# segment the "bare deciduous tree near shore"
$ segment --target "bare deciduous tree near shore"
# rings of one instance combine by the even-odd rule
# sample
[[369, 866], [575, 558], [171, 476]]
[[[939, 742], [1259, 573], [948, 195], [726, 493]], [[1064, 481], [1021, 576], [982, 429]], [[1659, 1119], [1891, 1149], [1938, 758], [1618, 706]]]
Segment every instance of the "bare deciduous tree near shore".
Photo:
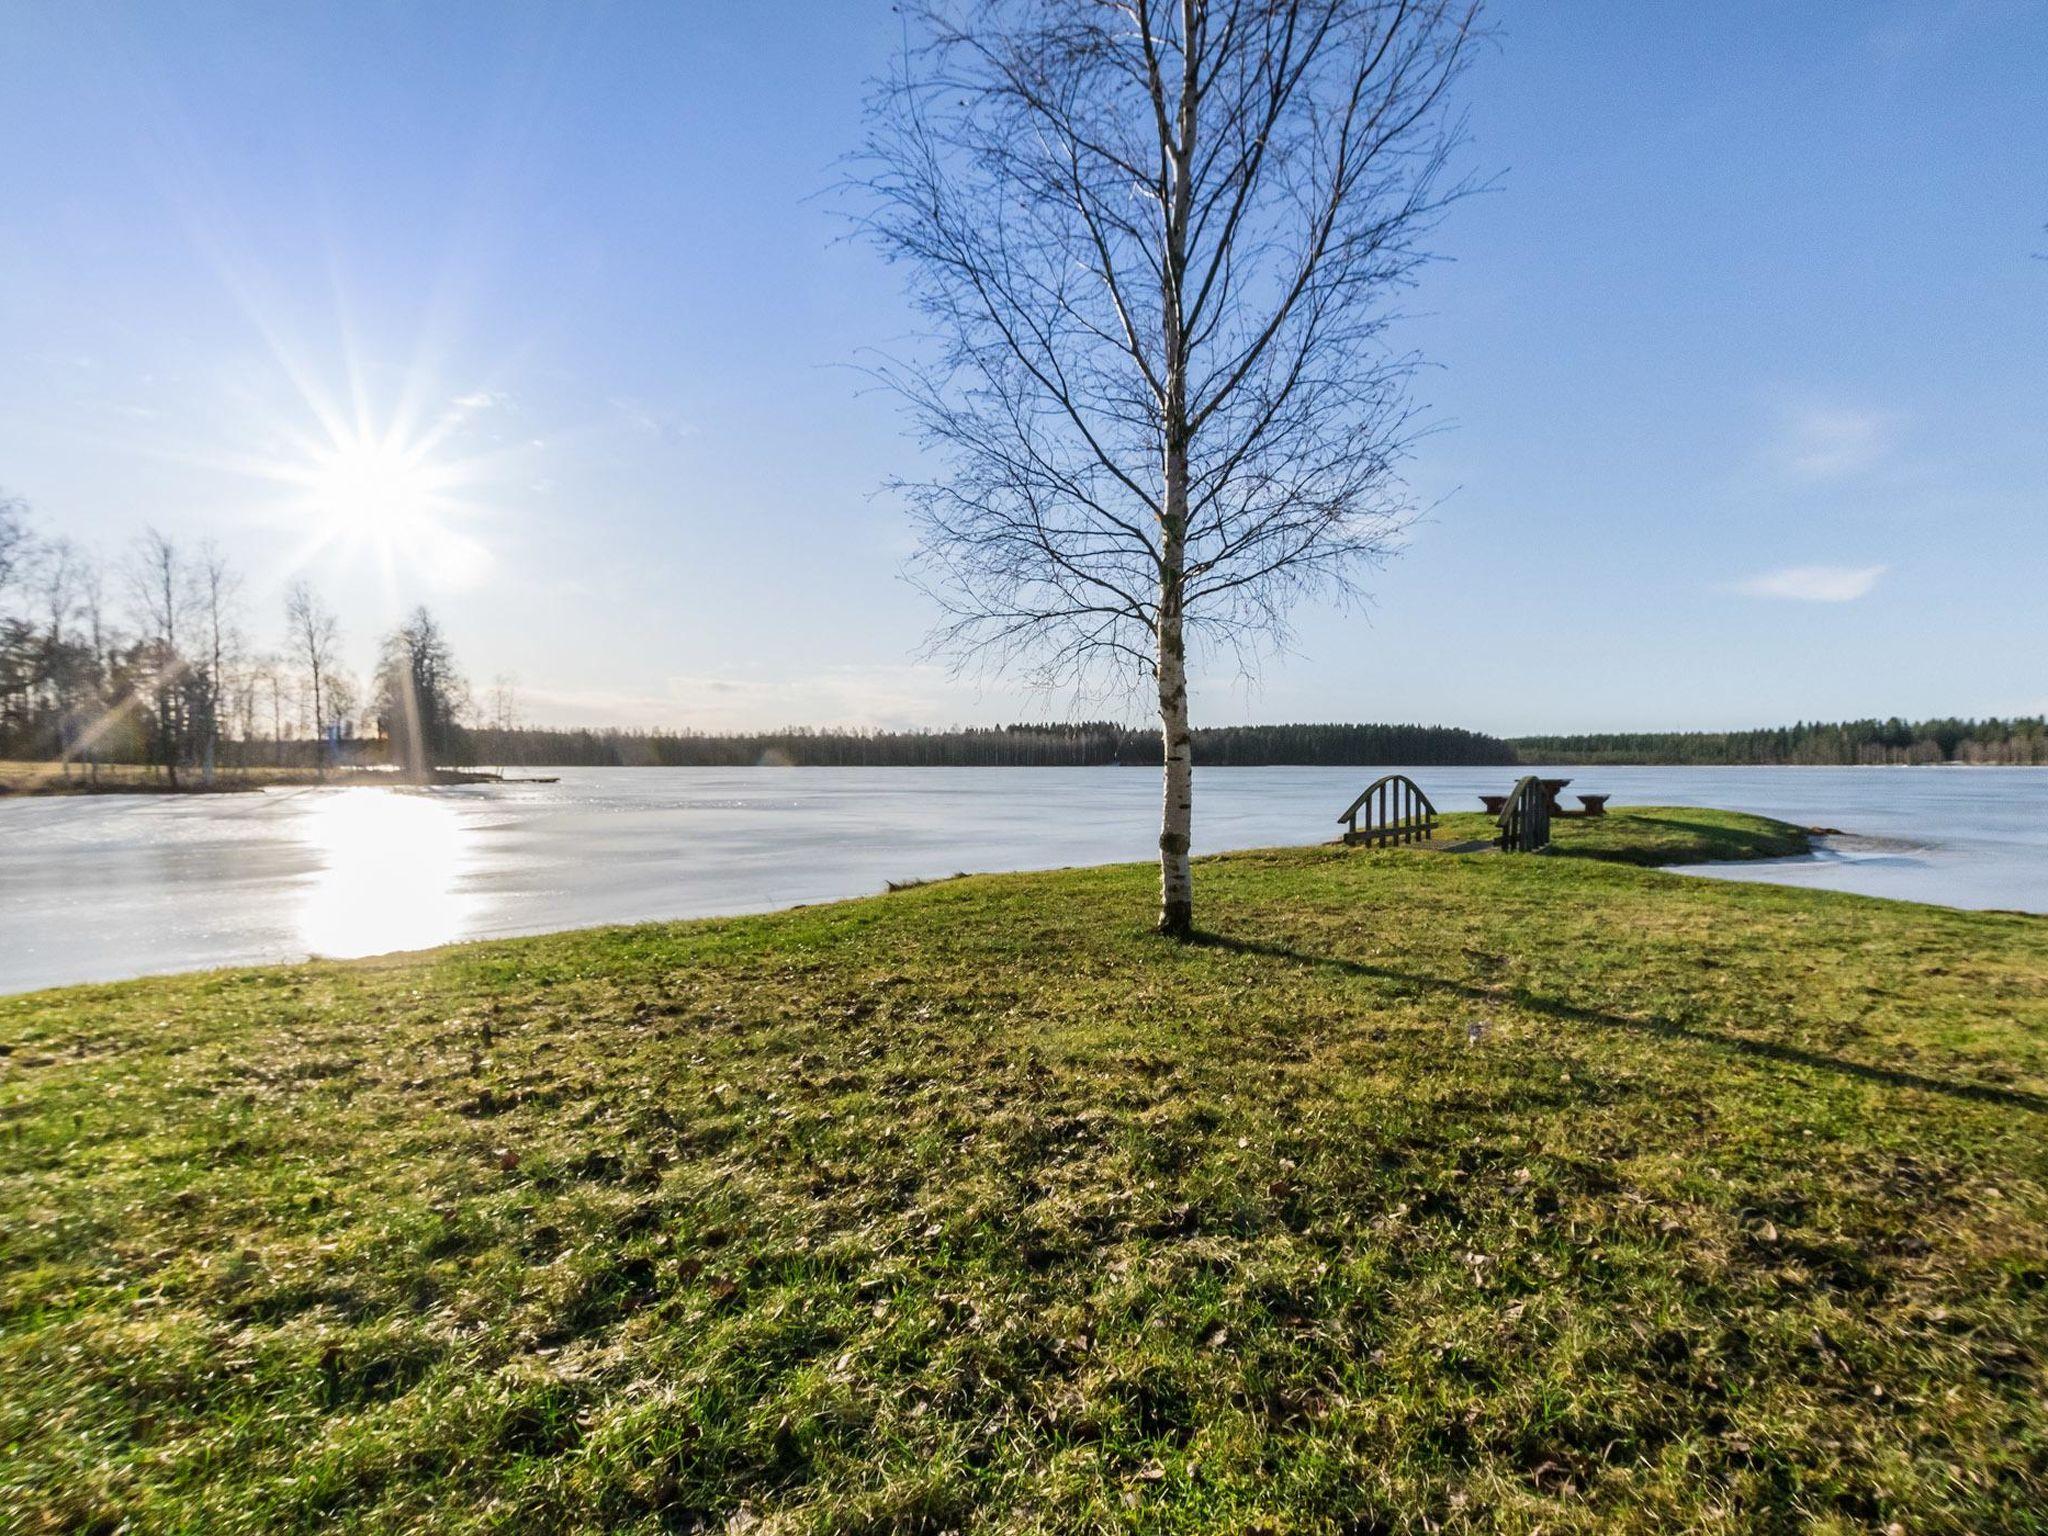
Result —
[[1189, 641], [1241, 658], [1285, 638], [1289, 609], [1310, 593], [1349, 593], [1359, 573], [1387, 554], [1410, 509], [1395, 471], [1413, 432], [1407, 387], [1414, 362], [1387, 349], [1388, 300], [1424, 257], [1418, 241], [1460, 189], [1444, 173], [1456, 132], [1444, 104], [1476, 34], [1469, 0], [929, 0], [909, 8], [914, 40], [878, 98], [858, 184], [873, 200], [863, 223], [886, 254], [905, 263], [935, 350], [876, 370], [907, 399], [944, 468], [933, 480], [902, 484], [920, 524], [919, 578], [947, 613], [935, 640], [958, 653], [1059, 686], [1147, 676], [1155, 683], [1164, 750], [1160, 931], [1192, 932]]
[[178, 784], [178, 768], [189, 737], [189, 680], [191, 669], [181, 649], [195, 598], [188, 561], [173, 540], [152, 526], [138, 538], [126, 572], [141, 641], [138, 691], [147, 690], [155, 702], [150, 716], [157, 738], [154, 752], [174, 789]]
[[421, 604], [384, 641], [377, 683], [377, 704], [395, 759], [414, 782], [430, 782], [433, 768], [452, 750], [455, 730], [469, 706], [469, 690], [456, 665], [450, 643], [429, 610]]
[[204, 776], [211, 781], [217, 766], [223, 734], [224, 716], [229, 709], [232, 691], [230, 669], [238, 660], [242, 642], [235, 622], [241, 581], [223, 553], [210, 542], [203, 546], [197, 572], [198, 592], [206, 634], [204, 738], [202, 742]]
[[308, 582], [302, 579], [293, 581], [286, 590], [286, 614], [289, 642], [296, 660], [306, 668], [310, 680], [314, 738], [321, 766], [326, 766], [327, 682], [333, 672], [339, 641], [339, 621]]
[[7, 590], [16, 580], [24, 562], [33, 549], [29, 531], [27, 503], [19, 498], [0, 493], [0, 598], [4, 598]]

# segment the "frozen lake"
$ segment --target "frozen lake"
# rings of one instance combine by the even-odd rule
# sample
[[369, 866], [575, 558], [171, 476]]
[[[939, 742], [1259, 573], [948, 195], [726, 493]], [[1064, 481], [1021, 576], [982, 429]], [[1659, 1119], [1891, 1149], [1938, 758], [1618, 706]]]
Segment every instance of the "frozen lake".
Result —
[[[0, 992], [219, 965], [379, 953], [464, 939], [614, 922], [746, 912], [870, 893], [890, 879], [1153, 858], [1159, 775], [1143, 769], [630, 769], [561, 769], [559, 782], [402, 791], [370, 788], [282, 790], [231, 796], [43, 798], [0, 802]], [[1852, 833], [1815, 858], [1704, 871], [1959, 906], [2048, 911], [2048, 769], [1598, 768], [1554, 770], [1583, 790], [1612, 792], [1616, 804], [1691, 804], [1747, 810]], [[1196, 851], [1328, 841], [1336, 814], [1380, 769], [1216, 768], [1197, 770]], [[1516, 769], [1412, 769], [1441, 810], [1478, 809], [1477, 792], [1506, 790]]]

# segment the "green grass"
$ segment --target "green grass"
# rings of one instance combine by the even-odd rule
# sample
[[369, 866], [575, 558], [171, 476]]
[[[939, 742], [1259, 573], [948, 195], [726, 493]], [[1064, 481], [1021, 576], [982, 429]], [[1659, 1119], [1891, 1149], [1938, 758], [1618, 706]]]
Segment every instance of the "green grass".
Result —
[[[1202, 944], [1175, 947], [1145, 932], [1153, 875], [1140, 866], [958, 880], [769, 917], [576, 933], [377, 961], [251, 970], [0, 999], [0, 1528], [163, 1531], [348, 1530], [1415, 1532], [2048, 1531], [2048, 922], [1665, 874], [1600, 860], [1310, 848], [1201, 861]], [[1724, 820], [1677, 810], [1568, 831], [1570, 841]]]

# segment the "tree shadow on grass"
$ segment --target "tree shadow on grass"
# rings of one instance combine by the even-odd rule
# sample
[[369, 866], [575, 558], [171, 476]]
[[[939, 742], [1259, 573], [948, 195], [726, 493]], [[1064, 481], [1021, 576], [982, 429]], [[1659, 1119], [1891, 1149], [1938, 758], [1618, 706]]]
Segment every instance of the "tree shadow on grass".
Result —
[[1475, 1002], [1489, 1004], [1510, 1003], [1529, 1012], [1563, 1020], [1696, 1043], [1737, 1054], [1965, 1100], [2048, 1114], [2048, 1095], [1989, 1084], [1938, 1078], [1899, 1069], [1871, 1065], [1772, 1041], [1762, 1040], [1655, 1016], [1635, 1017], [1600, 1011], [1519, 988], [1490, 989], [1440, 977], [1426, 976], [1329, 955], [1318, 955], [1279, 944], [1202, 932], [1191, 941], [1199, 945], [1337, 970], [1345, 974], [1451, 994]]

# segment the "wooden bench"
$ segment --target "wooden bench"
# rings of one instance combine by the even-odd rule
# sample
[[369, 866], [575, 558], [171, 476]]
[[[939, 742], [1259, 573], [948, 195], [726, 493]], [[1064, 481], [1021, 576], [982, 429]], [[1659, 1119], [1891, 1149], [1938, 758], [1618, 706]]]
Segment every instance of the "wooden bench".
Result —
[[[1575, 797], [1581, 803], [1581, 810], [1567, 810], [1559, 804], [1558, 792], [1571, 780], [1535, 780], [1546, 800], [1548, 813], [1552, 816], [1570, 818], [1601, 817], [1606, 814], [1605, 808], [1611, 794], [1581, 794]], [[1502, 814], [1513, 795], [1491, 795], [1483, 794], [1479, 796], [1486, 813], [1497, 817]]]
[[1546, 781], [1528, 775], [1519, 781], [1498, 814], [1498, 846], [1505, 852], [1534, 852], [1550, 843], [1550, 824], [1553, 794]]
[[[1395, 773], [1374, 781], [1337, 819], [1347, 827], [1342, 839], [1346, 845], [1403, 843], [1433, 839], [1437, 814], [1430, 800], [1412, 779]], [[1359, 822], [1362, 813], [1367, 824], [1361, 829]]]

